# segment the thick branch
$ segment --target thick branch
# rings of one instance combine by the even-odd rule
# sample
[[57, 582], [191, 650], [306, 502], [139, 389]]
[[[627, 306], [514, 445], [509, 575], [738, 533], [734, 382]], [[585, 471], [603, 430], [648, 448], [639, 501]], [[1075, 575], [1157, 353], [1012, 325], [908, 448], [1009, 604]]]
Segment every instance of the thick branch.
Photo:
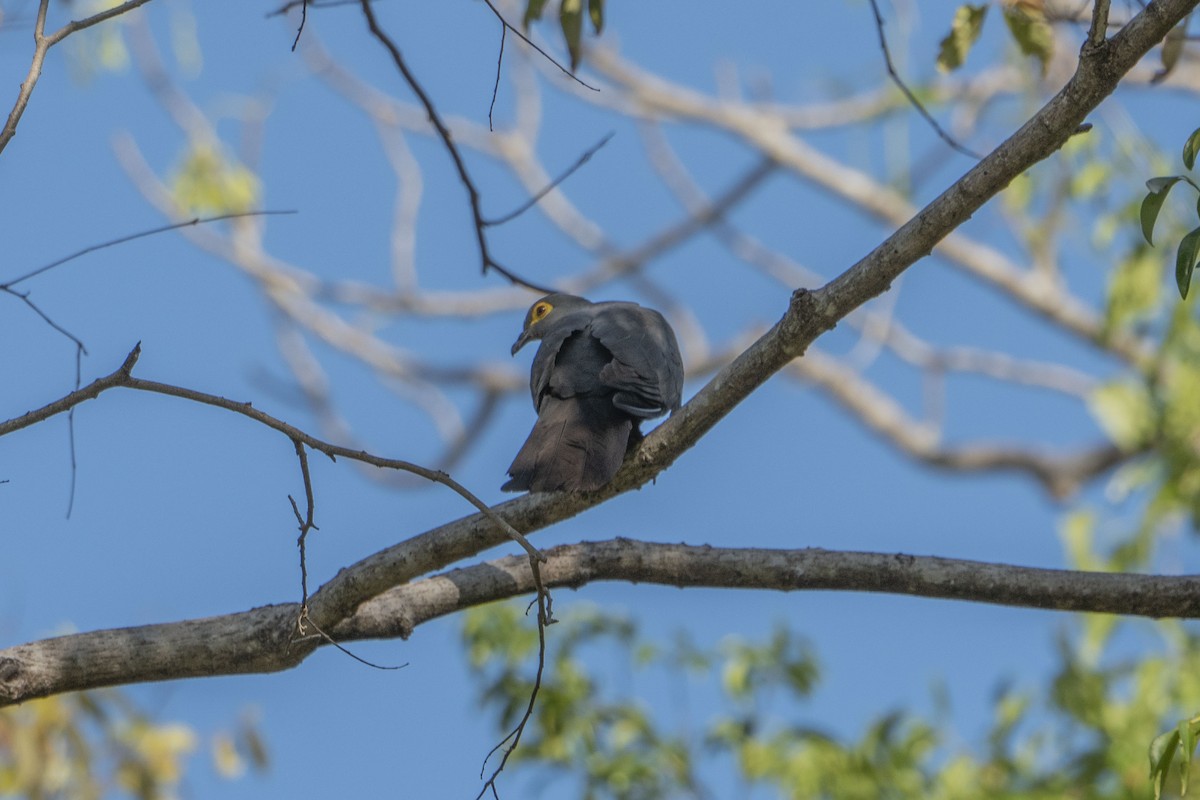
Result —
[[[590, 63], [617, 81], [628, 93], [631, 101], [628, 113], [702, 121], [744, 139], [755, 151], [776, 161], [781, 168], [790, 170], [889, 225], [901, 226], [914, 217], [915, 208], [899, 191], [829, 157], [789, 132], [774, 111], [747, 106], [740, 107], [712, 99], [688, 88], [640, 73], [611, 55], [599, 50]], [[1100, 316], [1080, 300], [1042, 275], [1021, 269], [1000, 252], [956, 230], [935, 241], [937, 252], [953, 264], [1001, 290], [1004, 294], [1067, 331], [1139, 367], [1149, 368], [1153, 361], [1153, 348], [1137, 336], [1107, 332]], [[1111, 49], [1102, 47], [1088, 58], [1105, 58]], [[1087, 74], [1081, 70], [1072, 82]], [[1081, 108], [1081, 120], [1090, 108]], [[990, 173], [997, 175], [994, 161]], [[1086, 85], [1092, 88], [1093, 81], [1087, 78]], [[1018, 147], [1028, 147], [1027, 138]]]
[[[799, 355], [822, 333], [863, 303], [886, 290], [898, 275], [932, 250], [935, 245], [1029, 167], [1054, 152], [1076, 132], [1087, 114], [1115, 89], [1124, 74], [1186, 14], [1199, 0], [1167, 0], [1151, 5], [1105, 45], [1083, 54], [1077, 73], [1055, 97], [1012, 136], [860, 262], [819, 291], [796, 291], [786, 315], [769, 331], [716, 376], [691, 401], [647, 437], [640, 448], [606, 488], [588, 495], [555, 494], [526, 496], [494, 507], [511, 525], [527, 534], [576, 514], [655, 478], [755, 389]], [[502, 541], [482, 517], [477, 515], [434, 529], [375, 554], [346, 569], [318, 592], [313, 604], [340, 621], [365, 600], [425, 573], [432, 558], [444, 567]]]
[[[1021, 173], [1062, 146], [1094, 108], [1115, 89], [1124, 74], [1200, 0], [1162, 0], [1147, 7], [1107, 43], [1085, 49], [1076, 75], [1054, 98], [1010, 138], [852, 268], [816, 292], [797, 291], [781, 321], [713, 378], [688, 404], [648, 436], [607, 488], [588, 494], [557, 493], [527, 496], [496, 506], [492, 512], [523, 533], [535, 531], [597, 505], [655, 478], [766, 380], [803, 353], [817, 337], [863, 303], [886, 290], [890, 283]], [[0, 652], [0, 694], [29, 697], [80, 687], [69, 666], [110, 676], [106, 681], [155, 679], [213, 673], [226, 638], [242, 649], [231, 668], [237, 671], [281, 669], [299, 660], [302, 647], [288, 638], [296, 609], [288, 607], [282, 617], [288, 620], [288, 634], [275, 627], [274, 609], [249, 612], [263, 616], [230, 633], [195, 638], [184, 655], [156, 636], [139, 633], [138, 647], [123, 651], [124, 663], [109, 663], [97, 654], [63, 650], [54, 655], [38, 644]], [[417, 535], [344, 569], [310, 598], [310, 617], [321, 629], [334, 630], [368, 601], [395, 587], [504, 542], [506, 536], [487, 515], [477, 514]], [[1111, 607], [1126, 613], [1142, 613], [1132, 598]], [[173, 665], [144, 663], [167, 649]], [[210, 622], [185, 623], [194, 636]], [[1146, 596], [1161, 592], [1156, 583], [1142, 588]], [[267, 629], [247, 629], [269, 617]]]
[[[1172, 577], [1051, 570], [934, 557], [811, 549], [775, 550], [661, 544], [619, 539], [561, 546], [547, 552], [548, 561], [539, 568], [546, 587], [576, 587], [599, 581], [652, 583], [682, 587], [738, 588], [742, 589], [866, 591], [981, 602], [1018, 607], [1160, 617], [1200, 618], [1200, 576]], [[70, 635], [0, 650], [0, 706], [60, 692], [153, 680], [280, 671], [297, 665], [327, 639], [316, 636], [294, 639], [299, 605], [291, 603], [200, 620]], [[355, 614], [329, 631], [336, 640], [407, 637], [422, 623], [478, 605], [535, 591], [535, 580], [527, 557], [513, 556], [460, 569], [392, 589], [362, 605]]]
[[[1200, 618], [1200, 576], [1160, 576], [1045, 569], [929, 556], [831, 551], [814, 548], [791, 550], [716, 547], [644, 542], [621, 538], [612, 540], [564, 545], [546, 551], [548, 561], [540, 567], [543, 581], [549, 588], [576, 588], [593, 582], [612, 581], [712, 588], [876, 592], [1049, 610], [1107, 613], [1163, 618]], [[391, 590], [363, 605], [356, 614], [335, 629], [340, 639], [407, 637], [415, 627], [431, 619], [504, 598], [528, 594], [536, 590], [526, 557], [512, 556], [442, 574]]]

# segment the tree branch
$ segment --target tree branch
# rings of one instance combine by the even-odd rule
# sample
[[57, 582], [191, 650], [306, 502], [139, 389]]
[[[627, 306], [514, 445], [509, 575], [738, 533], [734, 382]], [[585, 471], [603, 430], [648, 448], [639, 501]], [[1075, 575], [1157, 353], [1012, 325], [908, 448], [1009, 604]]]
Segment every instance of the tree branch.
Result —
[[[1012, 136], [853, 267], [817, 291], [797, 290], [780, 322], [716, 375], [691, 401], [646, 437], [608, 486], [595, 492], [527, 495], [414, 536], [345, 568], [310, 597], [310, 619], [323, 629], [334, 631], [365, 603], [391, 589], [472, 556], [508, 539], [493, 521], [497, 517], [526, 534], [580, 513], [656, 478], [754, 390], [806, 350], [815, 339], [858, 306], [889, 288], [890, 283], [1021, 173], [1062, 146], [1121, 79], [1199, 0], [1158, 0], [1103, 45], [1083, 52], [1077, 72], [1065, 87]], [[292, 641], [297, 608], [293, 603], [214, 619], [57, 638], [0, 652], [0, 697], [6, 702], [95, 685], [234, 672], [276, 671], [297, 664], [319, 641]], [[1067, 608], [1139, 614], [1195, 616], [1200, 590], [1193, 579], [1103, 575], [1092, 577]], [[961, 577], [943, 577], [904, 570], [906, 564], [929, 566], [930, 561], [874, 554], [860, 574], [863, 591], [903, 590], [936, 596], [1018, 603], [1020, 596], [1000, 589], [981, 573], [978, 597], [959, 588]], [[756, 570], [739, 571], [734, 564], [724, 585], [755, 585]], [[109, 645], [108, 649], [79, 650], [82, 641]], [[880, 572], [895, 575], [890, 589], [877, 578]], [[793, 564], [777, 574], [803, 578]], [[1042, 573], [1021, 572], [1022, 584]], [[1108, 587], [1112, 596], [1097, 591], [1095, 580]], [[1056, 585], [1046, 596], [1054, 598], [1063, 587]], [[1168, 607], [1150, 605], [1171, 597]], [[895, 561], [892, 574], [885, 569], [889, 558]]]
[[884, 27], [884, 20], [878, 4], [878, 0], [869, 0], [873, 15], [880, 49], [884, 59], [886, 69], [891, 79], [909, 103], [930, 126], [941, 140], [957, 152], [975, 159], [982, 158], [979, 154], [957, 142], [934, 118], [901, 78], [893, 63]]
[[[778, 550], [663, 544], [617, 539], [566, 545], [549, 550], [540, 570], [544, 586], [577, 588], [598, 581], [650, 583], [682, 587], [875, 592], [1051, 610], [1161, 617], [1200, 618], [1200, 576], [1158, 576], [1053, 570], [935, 557], [812, 549]], [[155, 680], [282, 671], [295, 666], [330, 640], [318, 635], [294, 639], [299, 603], [288, 603], [207, 619], [68, 635], [0, 650], [0, 706], [60, 692]], [[420, 624], [475, 606], [537, 591], [537, 580], [528, 557], [511, 556], [434, 576], [395, 588], [361, 605], [355, 613], [327, 631], [337, 642], [410, 636]]]
[[129, 354], [122, 365], [112, 373], [47, 405], [0, 424], [0, 437], [40, 422], [99, 396], [103, 392], [113, 388], [124, 388], [171, 396], [219, 408], [245, 416], [288, 437], [296, 448], [305, 477], [311, 517], [311, 487], [308, 483], [307, 462], [301, 448], [305, 445], [334, 459], [342, 457], [380, 468], [404, 471], [447, 486], [474, 506], [510, 538], [522, 546], [531, 558], [542, 558], [541, 553], [528, 542], [522, 534], [494, 513], [492, 509], [446, 473], [403, 460], [385, 458], [323, 441], [244, 402], [239, 402], [195, 390], [134, 377], [131, 372], [141, 353], [140, 342]]
[[387, 50], [401, 75], [420, 102], [449, 155], [468, 196], [483, 273], [493, 268], [511, 282], [544, 293], [550, 293], [550, 289], [528, 282], [501, 264], [492, 256], [487, 239], [486, 230], [488, 223], [482, 212], [480, 194], [466, 167], [464, 160], [447, 127], [432, 100], [407, 64], [398, 46], [379, 25], [369, 0], [361, 0], [361, 7], [370, 32]]
[[1137, 455], [1139, 451], [1127, 451], [1107, 442], [1064, 453], [1044, 452], [1016, 444], [971, 444], [948, 447], [942, 443], [939, 427], [911, 417], [895, 399], [846, 365], [814, 349], [810, 349], [804, 358], [794, 361], [789, 367], [790, 373], [817, 386], [868, 428], [905, 454], [934, 467], [961, 472], [1010, 471], [1024, 474], [1036, 479], [1054, 499], [1065, 499], [1077, 491], [1088, 481]]
[[34, 31], [35, 49], [25, 81], [21, 84], [17, 99], [4, 126], [0, 131], [0, 152], [2, 152], [15, 135], [19, 123], [27, 107], [40, 76], [46, 55], [50, 48], [70, 35], [125, 13], [149, 2], [149, 0], [130, 0], [96, 14], [82, 20], [72, 21], [48, 36], [44, 34], [49, 0], [41, 0], [36, 19]]
[[[919, 214], [903, 193], [831, 158], [788, 131], [783, 119], [766, 110], [714, 100], [686, 87], [642, 74], [610, 53], [600, 51], [589, 62], [598, 70], [616, 81], [629, 93], [627, 113], [636, 116], [665, 117], [700, 121], [741, 138], [758, 153], [775, 161], [783, 170], [789, 170], [889, 225], [901, 226]], [[1041, 315], [1064, 330], [1136, 366], [1148, 369], [1153, 365], [1154, 349], [1150, 342], [1132, 334], [1107, 331], [1099, 314], [1068, 292], [1038, 274], [1023, 270], [1000, 252], [952, 228], [934, 242], [939, 255], [971, 275], [1000, 289], [1006, 296]], [[997, 161], [992, 159], [984, 169], [982, 161], [971, 172], [997, 176]], [[1005, 178], [1000, 190], [1024, 170], [1049, 154], [1043, 152], [1016, 172]], [[1080, 65], [1094, 63], [1112, 48], [1100, 48]], [[1080, 119], [1103, 98], [1096, 98], [1088, 108], [1080, 108]], [[1082, 88], [1077, 82], [1085, 73], [1077, 73], [1073, 81], [1076, 89]], [[1019, 148], [1027, 147], [1029, 139], [1022, 139]], [[1087, 77], [1089, 90], [1096, 75]], [[1104, 95], [1115, 89], [1115, 81]]]

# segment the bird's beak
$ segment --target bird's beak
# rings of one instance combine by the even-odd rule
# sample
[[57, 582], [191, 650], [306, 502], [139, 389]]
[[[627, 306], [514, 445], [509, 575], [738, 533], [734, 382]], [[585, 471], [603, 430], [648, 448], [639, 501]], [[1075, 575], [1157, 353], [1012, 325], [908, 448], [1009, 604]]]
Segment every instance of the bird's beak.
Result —
[[524, 330], [514, 343], [511, 349], [511, 353], [514, 357], [519, 350], [529, 342], [531, 337], [528, 330]]

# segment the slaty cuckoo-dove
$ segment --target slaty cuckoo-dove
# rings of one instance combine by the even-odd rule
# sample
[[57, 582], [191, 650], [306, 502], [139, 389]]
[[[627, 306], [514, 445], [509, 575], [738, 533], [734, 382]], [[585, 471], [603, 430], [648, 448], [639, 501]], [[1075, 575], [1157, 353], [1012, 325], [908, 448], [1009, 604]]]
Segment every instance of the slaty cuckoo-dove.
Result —
[[506, 491], [588, 491], [600, 488], [611, 480], [622, 464], [626, 451], [641, 440], [640, 422], [680, 408], [684, 368], [674, 332], [660, 313], [630, 302], [593, 302], [568, 294], [550, 294], [533, 303], [525, 318], [523, 331], [512, 347], [513, 356], [532, 339], [541, 341], [531, 369], [530, 388], [538, 419], [507, 473], [512, 478], [501, 487]]

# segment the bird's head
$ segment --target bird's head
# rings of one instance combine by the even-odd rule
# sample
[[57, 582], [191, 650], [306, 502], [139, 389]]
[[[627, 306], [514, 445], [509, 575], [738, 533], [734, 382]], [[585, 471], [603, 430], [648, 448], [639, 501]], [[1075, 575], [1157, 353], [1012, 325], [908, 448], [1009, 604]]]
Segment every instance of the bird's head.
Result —
[[543, 338], [557, 320], [563, 319], [568, 313], [592, 305], [589, 300], [571, 295], [557, 293], [542, 297], [531, 306], [526, 315], [522, 332], [512, 347], [511, 353], [515, 355], [529, 341]]

